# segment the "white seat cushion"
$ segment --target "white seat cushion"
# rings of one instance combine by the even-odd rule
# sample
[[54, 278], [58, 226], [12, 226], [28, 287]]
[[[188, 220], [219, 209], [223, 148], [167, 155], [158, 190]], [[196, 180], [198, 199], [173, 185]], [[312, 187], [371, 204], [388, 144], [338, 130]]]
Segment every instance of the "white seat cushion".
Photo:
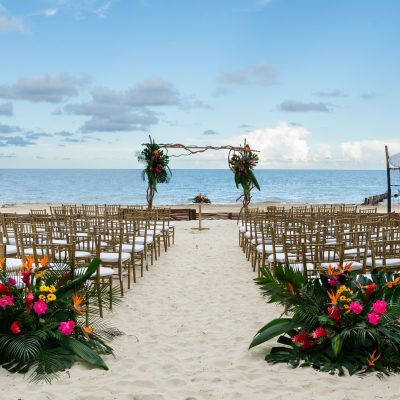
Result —
[[[132, 244], [122, 244], [122, 251], [126, 253], [132, 253]], [[144, 246], [139, 244], [138, 243], [137, 245], [135, 241], [135, 253], [138, 253], [143, 251], [144, 250]]]
[[91, 253], [87, 251], [84, 251], [79, 250], [75, 251], [75, 258], [89, 258], [91, 257]]
[[[263, 251], [263, 249], [266, 254], [272, 254], [273, 252], [273, 246], [269, 244], [267, 244], [264, 246], [262, 244], [257, 246], [257, 252], [261, 254]], [[275, 246], [275, 251], [277, 252], [281, 252], [283, 251], [283, 247], [279, 245]], [[264, 249], [262, 248], [264, 247]]]
[[[145, 239], [145, 237], [141, 236], [137, 236], [139, 237], [135, 237], [135, 243], [138, 244], [142, 244], [143, 246]], [[146, 241], [147, 244], [152, 244], [154, 240], [153, 241], [153, 236], [147, 236]]]
[[[351, 249], [346, 249], [344, 250], [344, 254], [347, 256], [353, 256], [357, 255], [357, 248], [349, 248]], [[364, 255], [365, 253], [365, 249], [363, 248], [358, 248], [359, 254]], [[369, 248], [367, 251], [367, 255], [369, 255], [371, 254], [371, 250]]]
[[362, 263], [356, 261], [346, 260], [341, 264], [338, 262], [325, 263], [321, 263], [321, 268], [328, 269], [329, 265], [330, 266], [333, 268], [337, 269], [339, 265], [346, 266], [346, 264], [352, 263], [352, 265], [350, 269], [351, 271], [355, 271], [362, 270], [363, 266]]
[[[285, 254], [283, 253], [277, 253], [276, 256], [276, 262], [279, 263], [285, 263]], [[296, 255], [288, 253], [288, 259], [289, 263], [291, 262], [295, 262], [297, 259]], [[272, 254], [268, 256], [268, 263], [270, 263], [270, 264], [274, 262], [274, 255]]]
[[[99, 269], [99, 276], [102, 278], [104, 278], [112, 276], [114, 274], [114, 270], [111, 268], [104, 267], [100, 266]], [[87, 268], [81, 268], [83, 267], [76, 269], [76, 271], [75, 271], [77, 275], [82, 275], [86, 272]], [[96, 275], [96, 271], [92, 276], [92, 279], [94, 279]]]
[[[302, 271], [304, 270], [304, 266], [303, 263], [290, 263], [290, 266], [293, 270], [298, 271]], [[306, 263], [307, 271], [313, 271], [314, 267], [312, 263]]]
[[6, 245], [6, 255], [10, 255], [18, 253], [17, 252], [17, 247], [14, 245], [9, 244], [11, 245]]
[[20, 270], [23, 264], [22, 260], [18, 258], [6, 258], [6, 270], [9, 271], [13, 271]]
[[[389, 267], [396, 267], [400, 266], [400, 258], [391, 258], [393, 259], [387, 258], [386, 261], [386, 266]], [[375, 266], [379, 268], [379, 267], [383, 267], [383, 260], [381, 259], [375, 259]], [[373, 258], [367, 258], [366, 263], [367, 266], [371, 267], [373, 266], [372, 259]]]
[[[100, 254], [100, 258], [102, 262], [107, 263], [117, 263], [119, 259], [119, 253], [107, 252], [101, 252]], [[129, 253], [126, 253], [122, 252], [121, 255], [121, 261], [124, 262], [130, 260], [131, 256]]]
[[239, 229], [240, 234], [241, 233], [245, 233], [246, 231], [246, 227], [244, 226], [240, 226]]

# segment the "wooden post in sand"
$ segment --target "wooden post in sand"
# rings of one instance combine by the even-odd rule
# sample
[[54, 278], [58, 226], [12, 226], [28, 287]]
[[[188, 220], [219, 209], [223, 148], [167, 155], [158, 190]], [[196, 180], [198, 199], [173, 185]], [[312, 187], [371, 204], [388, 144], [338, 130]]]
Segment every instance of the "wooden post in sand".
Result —
[[204, 230], [209, 230], [209, 228], [204, 228], [202, 225], [202, 203], [198, 203], [198, 222], [199, 220], [198, 228], [192, 228], [192, 229], [201, 231]]

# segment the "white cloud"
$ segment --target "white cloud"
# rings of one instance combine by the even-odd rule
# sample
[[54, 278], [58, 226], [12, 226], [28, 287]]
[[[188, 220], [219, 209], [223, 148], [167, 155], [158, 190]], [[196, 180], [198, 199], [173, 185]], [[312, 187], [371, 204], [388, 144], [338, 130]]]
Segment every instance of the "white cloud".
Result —
[[362, 140], [360, 141], [349, 141], [341, 143], [341, 149], [344, 160], [349, 161], [358, 162], [356, 163], [367, 162], [371, 165], [376, 165], [383, 164], [385, 159], [384, 146], [388, 145], [390, 154], [400, 152], [400, 140], [390, 140], [386, 141], [382, 140]]
[[7, 10], [0, 4], [0, 33], [9, 33], [13, 32], [24, 33], [28, 31], [27, 27], [22, 19], [18, 17], [14, 17], [7, 14]]
[[273, 128], [266, 128], [253, 130], [245, 135], [237, 136], [233, 138], [233, 144], [243, 143], [245, 138], [252, 148], [260, 151], [260, 166], [276, 166], [292, 164], [307, 164], [310, 160], [310, 146], [306, 140], [312, 132], [303, 127], [291, 126], [285, 122], [280, 122]]

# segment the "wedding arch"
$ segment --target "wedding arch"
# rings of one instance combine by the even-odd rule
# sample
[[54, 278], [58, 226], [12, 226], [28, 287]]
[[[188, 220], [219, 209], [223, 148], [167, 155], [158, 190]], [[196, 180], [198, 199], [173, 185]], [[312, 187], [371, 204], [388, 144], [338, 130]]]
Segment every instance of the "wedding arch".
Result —
[[[257, 166], [259, 159], [258, 155], [259, 151], [251, 149], [245, 140], [243, 145], [237, 146], [228, 145], [218, 146], [206, 146], [188, 145], [172, 143], [162, 143], [158, 144], [149, 136], [149, 143], [143, 143], [144, 148], [138, 155], [138, 161], [143, 162], [145, 167], [142, 173], [143, 178], [148, 184], [146, 197], [149, 210], [153, 207], [153, 200], [156, 192], [158, 183], [168, 183], [172, 174], [169, 165], [170, 157], [176, 157], [189, 156], [194, 154], [203, 153], [210, 150], [228, 150], [228, 167], [234, 174], [234, 181], [237, 188], [242, 187], [242, 193], [235, 201], [242, 200], [242, 210], [249, 206], [252, 197], [251, 193], [254, 188], [261, 190], [253, 170]], [[184, 152], [180, 154], [169, 155], [168, 150], [183, 150]]]

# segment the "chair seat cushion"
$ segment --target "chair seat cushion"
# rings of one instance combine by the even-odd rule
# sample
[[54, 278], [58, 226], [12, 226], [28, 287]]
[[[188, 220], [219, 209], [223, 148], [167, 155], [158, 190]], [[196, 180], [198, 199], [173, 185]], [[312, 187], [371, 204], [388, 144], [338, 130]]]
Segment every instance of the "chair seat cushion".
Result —
[[13, 271], [20, 270], [23, 264], [22, 260], [18, 258], [6, 258], [6, 270], [9, 271]]
[[[119, 253], [115, 252], [101, 252], [100, 254], [100, 258], [102, 262], [107, 263], [117, 263], [119, 260]], [[124, 262], [130, 260], [131, 256], [129, 253], [122, 252], [121, 255], [121, 262]]]
[[[285, 263], [285, 253], [276, 253], [276, 262], [281, 264]], [[296, 262], [298, 258], [297, 258], [295, 254], [290, 254], [289, 252], [288, 257], [289, 264], [291, 262]], [[272, 254], [268, 256], [268, 263], [270, 263], [270, 264], [274, 262], [274, 255]]]
[[[99, 276], [102, 278], [110, 277], [111, 276], [114, 274], [114, 270], [111, 268], [104, 267], [100, 266], [99, 269]], [[76, 272], [77, 275], [82, 275], [86, 272], [87, 268], [80, 267], [82, 268], [77, 268], [75, 272]], [[91, 277], [91, 279], [94, 279], [96, 276], [96, 271]]]
[[[132, 249], [132, 244], [128, 244], [130, 243], [126, 244], [122, 244], [122, 252], [127, 253], [132, 253], [133, 247]], [[136, 242], [135, 241], [135, 245], [134, 252], [137, 253], [141, 252], [144, 250], [144, 246], [140, 244], [136, 244]]]
[[[386, 266], [389, 267], [399, 267], [400, 265], [400, 258], [387, 258], [386, 261]], [[382, 267], [383, 267], [383, 259], [380, 259], [376, 258], [375, 261], [375, 266], [379, 268]], [[371, 257], [370, 257], [366, 259], [366, 264], [368, 267], [372, 267], [373, 265], [373, 261]]]
[[[261, 254], [261, 253], [265, 252], [267, 254], [272, 254], [273, 252], [273, 246], [269, 244], [266, 244], [264, 247], [262, 244], [257, 246], [257, 252]], [[275, 246], [275, 251], [277, 252], [281, 252], [283, 251], [283, 247], [279, 245]]]
[[[350, 270], [353, 271], [358, 271], [363, 269], [363, 264], [357, 261], [345, 260], [344, 262], [343, 260], [342, 266], [346, 266], [346, 264], [352, 263]], [[333, 268], [337, 269], [340, 264], [339, 262], [335, 262], [327, 263], [329, 262], [325, 263], [321, 263], [321, 268], [326, 269], [330, 266]]]
[[18, 253], [17, 252], [17, 246], [9, 244], [10, 245], [6, 245], [6, 255], [10, 255]]
[[[144, 244], [145, 240], [145, 237], [143, 236], [137, 236], [139, 237], [135, 237], [135, 243], [138, 244]], [[153, 237], [154, 236], [147, 236], [146, 239], [146, 243], [148, 244], [152, 244], [154, 240]]]

